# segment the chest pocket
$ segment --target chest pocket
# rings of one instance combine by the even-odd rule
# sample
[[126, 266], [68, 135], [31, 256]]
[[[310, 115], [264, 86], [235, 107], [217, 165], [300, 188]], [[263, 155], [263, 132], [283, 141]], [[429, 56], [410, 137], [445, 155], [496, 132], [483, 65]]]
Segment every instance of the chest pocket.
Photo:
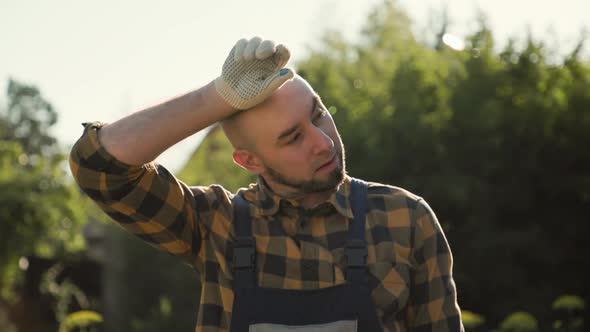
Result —
[[250, 325], [249, 331], [252, 332], [358, 332], [357, 325], [358, 325], [356, 320], [344, 320], [334, 322], [321, 324], [301, 325], [296, 326], [264, 323]]

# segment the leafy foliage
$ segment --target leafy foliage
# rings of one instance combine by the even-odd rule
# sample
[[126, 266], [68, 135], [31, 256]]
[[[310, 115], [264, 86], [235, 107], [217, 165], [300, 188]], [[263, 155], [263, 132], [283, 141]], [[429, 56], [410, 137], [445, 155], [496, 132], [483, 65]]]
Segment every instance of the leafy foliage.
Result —
[[473, 312], [467, 310], [463, 310], [461, 311], [462, 321], [467, 332], [468, 331], [473, 331], [477, 329], [477, 328], [485, 323], [485, 318], [482, 316]]
[[44, 153], [49, 156], [56, 153], [57, 148], [56, 139], [49, 134], [48, 129], [57, 122], [57, 113], [49, 102], [43, 98], [38, 89], [34, 86], [23, 84], [13, 80], [9, 80], [7, 90], [7, 103], [6, 107], [2, 109], [2, 120], [0, 126], [0, 135], [1, 139], [15, 141], [19, 143], [27, 153], [36, 155]]
[[583, 310], [585, 307], [585, 301], [578, 296], [572, 295], [562, 295], [553, 302], [552, 307], [555, 310]]
[[585, 302], [581, 297], [574, 295], [562, 295], [553, 302], [552, 307], [556, 314], [556, 319], [553, 323], [553, 329], [557, 331], [582, 331], [584, 327], [584, 316]]
[[82, 329], [85, 331], [93, 332], [94, 331], [100, 331], [95, 327], [99, 324], [103, 322], [103, 317], [99, 313], [92, 311], [82, 310], [69, 314], [60, 325], [58, 332], [65, 332], [74, 331], [77, 329]]
[[580, 269], [579, 258], [590, 255], [586, 237], [590, 230], [587, 218], [590, 213], [590, 151], [586, 146], [590, 139], [590, 65], [579, 57], [582, 43], [561, 61], [549, 60], [552, 50], [530, 36], [519, 49], [514, 40], [497, 53], [492, 33], [482, 20], [479, 28], [468, 39], [468, 46], [463, 52], [444, 47], [435, 48], [420, 42], [411, 36], [407, 20], [391, 0], [375, 8], [359, 42], [349, 42], [332, 33], [326, 35], [326, 41], [298, 64], [298, 70], [317, 91], [333, 114], [346, 146], [348, 171], [354, 176], [404, 187], [421, 195], [430, 202], [444, 227], [455, 256], [455, 274], [461, 307], [477, 310], [487, 318], [486, 323], [495, 326], [507, 314], [525, 307], [547, 327], [550, 323], [550, 302], [565, 291], [589, 296], [585, 281], [590, 279], [589, 271]]
[[500, 331], [513, 332], [534, 332], [538, 331], [538, 324], [536, 319], [530, 313], [526, 312], [516, 312], [511, 314], [501, 323], [500, 327]]
[[68, 253], [82, 249], [83, 245], [80, 227], [86, 216], [80, 206], [81, 198], [76, 188], [69, 179], [64, 166], [65, 157], [60, 151], [55, 139], [49, 134], [49, 128], [56, 122], [57, 116], [55, 111], [35, 87], [22, 84], [12, 80], [8, 84], [6, 107], [0, 107], [0, 287], [2, 291], [0, 299], [9, 299], [12, 288], [21, 278], [18, 262], [21, 257], [32, 255], [43, 257], [62, 257]]

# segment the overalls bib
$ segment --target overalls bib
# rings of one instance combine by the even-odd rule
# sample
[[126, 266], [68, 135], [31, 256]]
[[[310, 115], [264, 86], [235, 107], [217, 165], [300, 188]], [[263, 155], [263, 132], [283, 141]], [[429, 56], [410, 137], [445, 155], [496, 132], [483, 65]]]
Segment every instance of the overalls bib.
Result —
[[365, 239], [365, 218], [367, 207], [367, 184], [357, 179], [352, 179], [351, 202], [354, 218], [349, 227], [348, 241], [345, 248], [346, 268], [346, 283], [336, 286], [310, 290], [300, 290], [261, 288], [257, 284], [255, 240], [252, 235], [249, 204], [239, 195], [234, 196], [234, 221], [236, 236], [233, 253], [234, 300], [230, 332], [242, 332], [246, 331], [259, 332], [305, 331], [310, 332], [351, 332], [355, 331], [368, 332], [382, 331], [367, 284], [366, 267], [367, 249]]

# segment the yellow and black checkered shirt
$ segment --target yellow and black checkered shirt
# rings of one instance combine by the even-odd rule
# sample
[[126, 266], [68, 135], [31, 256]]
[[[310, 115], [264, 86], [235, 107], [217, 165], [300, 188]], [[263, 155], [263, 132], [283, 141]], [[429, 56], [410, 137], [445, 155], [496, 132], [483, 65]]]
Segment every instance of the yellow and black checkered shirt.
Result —
[[[229, 331], [233, 304], [231, 244], [235, 237], [232, 221], [232, 193], [218, 185], [190, 187], [178, 180], [163, 167], [155, 163], [138, 166], [127, 165], [115, 159], [98, 143], [97, 134], [101, 123], [85, 123], [85, 132], [71, 150], [70, 164], [73, 175], [82, 190], [112, 218], [127, 230], [148, 242], [184, 259], [202, 275], [202, 289], [196, 331]], [[452, 255], [443, 231], [433, 212], [423, 199], [401, 188], [369, 182], [366, 233], [368, 249], [369, 289], [384, 331], [463, 331], [452, 273]], [[238, 192], [253, 205], [252, 230], [256, 240], [258, 283], [262, 288], [311, 289], [334, 286], [345, 282], [344, 246], [353, 214], [349, 203], [350, 181], [348, 177], [327, 201], [312, 209], [305, 209], [298, 202], [275, 195], [262, 181]]]

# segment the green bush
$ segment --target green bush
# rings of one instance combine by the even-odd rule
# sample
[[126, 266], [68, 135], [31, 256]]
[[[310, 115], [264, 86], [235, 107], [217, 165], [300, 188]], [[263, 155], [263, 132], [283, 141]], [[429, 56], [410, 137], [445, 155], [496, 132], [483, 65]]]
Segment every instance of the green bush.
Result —
[[88, 311], [84, 310], [72, 313], [67, 316], [60, 325], [59, 332], [87, 331], [90, 332], [99, 331], [99, 326], [103, 321], [103, 317], [99, 313], [92, 311]]
[[535, 317], [530, 314], [531, 313], [520, 311], [522, 312], [516, 312], [511, 314], [507, 317], [503, 321], [500, 326], [500, 331], [513, 332], [534, 332], [538, 331], [538, 323]]

